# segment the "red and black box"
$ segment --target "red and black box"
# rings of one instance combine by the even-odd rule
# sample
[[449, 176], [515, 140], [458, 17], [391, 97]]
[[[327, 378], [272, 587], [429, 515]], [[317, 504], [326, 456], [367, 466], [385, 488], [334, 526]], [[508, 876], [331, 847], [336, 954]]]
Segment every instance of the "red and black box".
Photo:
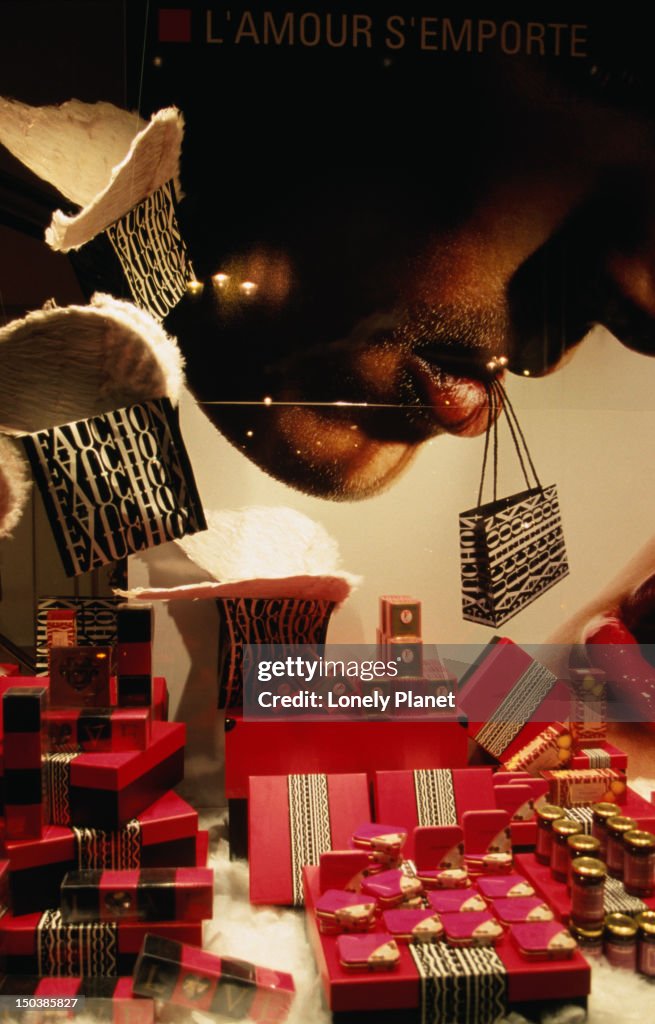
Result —
[[93, 1016], [93, 1020], [110, 1024], [154, 1024], [154, 1002], [134, 995], [132, 977], [64, 978], [45, 978], [27, 975], [14, 975], [0, 978], [0, 995], [7, 1000], [14, 998], [15, 1002], [7, 1019], [18, 1024], [24, 1020], [30, 1024], [43, 1024], [52, 1019], [53, 1010], [38, 1010], [30, 999], [62, 1000], [63, 1005], [58, 1005], [53, 1009], [57, 1021], [73, 1020], [79, 1016], [79, 1009], [73, 1005], [76, 999], [84, 999], [83, 1012]]
[[53, 707], [106, 707], [112, 703], [111, 682], [111, 664], [112, 650], [108, 647], [83, 647], [73, 646], [61, 647], [53, 646], [50, 650], [49, 688], [50, 702]]
[[128, 869], [201, 865], [207, 860], [199, 855], [198, 813], [174, 791], [169, 791], [119, 830], [113, 831], [91, 828], [45, 827], [41, 841], [5, 841], [5, 856], [9, 859], [11, 904], [14, 914], [30, 914], [44, 907], [58, 905], [61, 883], [67, 872], [87, 868]]
[[266, 1024], [280, 1023], [287, 1019], [295, 994], [293, 979], [288, 973], [260, 967], [246, 961], [216, 956], [199, 949], [161, 937], [147, 935], [134, 972], [134, 989], [135, 993], [189, 1009], [221, 1015], [234, 1019], [248, 1019]]
[[146, 750], [121, 753], [52, 753], [46, 755], [45, 762], [51, 824], [84, 826], [108, 829], [120, 828], [184, 778], [185, 724], [153, 722], [151, 741]]
[[113, 977], [129, 974], [133, 969], [146, 934], [152, 933], [184, 943], [202, 944], [202, 924], [193, 922], [96, 922], [80, 924], [64, 924], [59, 910], [47, 910], [42, 912], [20, 916], [6, 914], [0, 921], [0, 953], [5, 959], [7, 973], [63, 977]]
[[213, 910], [213, 870], [200, 867], [165, 868], [160, 867], [135, 870], [101, 870], [87, 869], [67, 873], [62, 882], [60, 907], [64, 924], [93, 921], [202, 921], [211, 919]]
[[152, 657], [153, 613], [152, 606], [140, 603], [135, 605], [125, 604], [119, 605], [117, 612], [117, 669], [118, 705], [125, 707], [150, 707], [152, 703]]
[[49, 752], [64, 752], [74, 750], [97, 753], [137, 751], [146, 749], [151, 737], [151, 708], [95, 708], [59, 708], [47, 710], [45, 714], [47, 748]]
[[48, 819], [48, 809], [45, 800], [45, 783], [42, 763], [44, 744], [44, 714], [47, 704], [47, 690], [44, 686], [21, 687], [12, 686], [3, 693], [4, 746], [3, 751], [5, 836], [12, 839], [40, 838], [43, 827]]

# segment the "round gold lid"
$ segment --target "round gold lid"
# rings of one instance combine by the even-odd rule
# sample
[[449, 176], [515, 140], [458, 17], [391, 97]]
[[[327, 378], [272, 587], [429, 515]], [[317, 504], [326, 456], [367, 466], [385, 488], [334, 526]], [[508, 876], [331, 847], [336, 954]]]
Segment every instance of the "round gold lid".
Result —
[[554, 820], [552, 827], [553, 832], [560, 836], [566, 837], [582, 833], [583, 825], [573, 819], [565, 817]]
[[633, 819], [628, 817], [624, 817], [620, 815], [616, 815], [607, 821], [607, 832], [618, 836], [630, 831], [637, 830], [637, 822]]
[[600, 851], [600, 842], [596, 837], [583, 833], [571, 835], [567, 839], [567, 844], [573, 851], [580, 852], [584, 851], [588, 856], [592, 856], [596, 853]]
[[616, 912], [607, 915], [605, 919], [605, 928], [609, 935], [621, 938], [632, 938], [636, 936], [637, 928], [637, 924], [633, 918], [621, 913]]
[[595, 820], [605, 820], [619, 814], [619, 810], [616, 804], [606, 802], [596, 804], [592, 805], [592, 812]]
[[606, 873], [606, 866], [600, 859], [589, 857], [581, 857], [573, 861], [572, 867], [572, 871], [581, 877], [599, 880], [605, 877]]
[[545, 804], [537, 809], [537, 815], [539, 820], [548, 821], [554, 821], [566, 817], [566, 811], [561, 807], [549, 804]]
[[632, 830], [625, 833], [623, 838], [626, 845], [633, 850], [638, 851], [655, 851], [655, 835], [647, 831], [639, 830]]
[[571, 932], [575, 938], [583, 943], [601, 941], [603, 936], [603, 928], [593, 929], [585, 929], [571, 923], [569, 926]]
[[639, 928], [644, 934], [655, 937], [655, 911], [645, 911], [636, 916], [635, 920]]

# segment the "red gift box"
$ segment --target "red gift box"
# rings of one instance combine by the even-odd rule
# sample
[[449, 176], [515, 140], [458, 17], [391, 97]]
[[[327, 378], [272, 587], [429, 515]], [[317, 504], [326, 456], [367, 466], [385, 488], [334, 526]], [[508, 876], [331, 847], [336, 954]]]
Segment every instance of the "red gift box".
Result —
[[503, 758], [503, 764], [508, 771], [525, 770], [537, 777], [541, 770], [564, 768], [569, 767], [572, 754], [572, 738], [569, 729], [561, 723], [553, 722], [545, 727], [531, 741], [507, 758]]
[[628, 757], [626, 753], [609, 743], [604, 743], [594, 747], [587, 747], [574, 751], [570, 764], [570, 769], [609, 768], [618, 771], [627, 772], [628, 764]]
[[375, 799], [376, 815], [380, 820], [396, 822], [407, 830], [409, 836], [404, 852], [408, 858], [413, 859], [413, 831], [417, 826], [450, 825], [458, 824], [466, 811], [496, 808], [491, 768], [448, 769], [402, 771], [378, 771], [375, 775]]
[[162, 868], [128, 869], [84, 869], [67, 873], [62, 882], [60, 904], [63, 922], [67, 924], [96, 921], [195, 921], [211, 920], [213, 912], [213, 871], [206, 868], [189, 867], [179, 868]]
[[249, 777], [298, 773], [367, 773], [370, 782], [378, 769], [408, 769], [418, 764], [428, 767], [457, 767], [466, 765], [468, 743], [465, 731], [459, 723], [413, 719], [409, 721], [387, 719], [348, 721], [325, 716], [325, 720], [303, 722], [301, 727], [292, 721], [262, 721], [243, 719], [241, 712], [230, 709], [225, 725], [225, 782], [230, 814], [230, 845], [233, 856], [247, 856], [247, 819], [246, 804]]
[[112, 703], [111, 663], [112, 649], [107, 647], [52, 646], [49, 652], [49, 681], [50, 699], [53, 706], [60, 707], [106, 707]]
[[46, 906], [58, 906], [60, 885], [66, 872], [82, 868], [120, 868], [193, 866], [198, 860], [197, 842], [198, 816], [196, 811], [174, 792], [169, 791], [119, 831], [109, 832], [96, 829], [74, 829], [56, 826], [45, 827], [42, 839], [22, 842], [6, 841], [4, 845], [10, 868], [11, 903], [15, 914], [32, 913]]
[[252, 903], [302, 905], [302, 869], [307, 864], [318, 864], [321, 854], [331, 849], [340, 850], [347, 849], [351, 836], [362, 823], [370, 820], [370, 808], [366, 775], [347, 774], [337, 775], [304, 775], [252, 777], [250, 781], [249, 810], [250, 899]]
[[44, 714], [47, 703], [47, 690], [44, 686], [22, 687], [6, 688], [1, 698], [5, 731], [3, 755], [3, 787], [5, 834], [12, 839], [40, 838], [48, 816], [47, 802], [44, 798], [44, 777], [43, 762], [44, 740]]
[[530, 742], [550, 723], [565, 721], [568, 716], [570, 694], [567, 684], [559, 683], [553, 673], [537, 662], [526, 652], [507, 638], [495, 638], [461, 679], [458, 706], [469, 720], [468, 733], [486, 752], [498, 760], [505, 762]]
[[254, 965], [245, 961], [213, 955], [200, 949], [148, 935], [141, 951], [134, 975], [134, 989], [138, 994], [188, 1009], [240, 1019], [245, 1017], [260, 1024], [281, 1024], [288, 1016], [295, 994], [294, 982], [290, 974]]
[[31, 999], [51, 999], [69, 1001], [66, 1005], [55, 1007], [56, 1021], [75, 1020], [81, 1011], [73, 1005], [75, 999], [84, 998], [83, 1012], [110, 1024], [154, 1024], [154, 1002], [134, 995], [132, 977], [66, 978], [43, 978], [27, 975], [14, 975], [9, 977], [0, 978], [0, 993], [1, 997], [26, 1000], [26, 1008], [21, 1009], [19, 1005], [11, 1010], [11, 1021], [19, 1024], [23, 1020], [36, 1024], [50, 1020], [51, 1011], [44, 1009], [42, 1017], [30, 1002]]
[[[166, 679], [162, 677], [153, 677], [153, 703], [151, 711], [153, 721], [168, 721], [169, 699]], [[49, 687], [49, 676], [0, 676], [0, 698], [10, 686], [42, 686]], [[0, 738], [2, 738], [4, 731], [2, 713], [2, 703], [0, 699]], [[243, 794], [247, 793], [247, 785]], [[115, 697], [115, 687], [113, 687], [114, 695]], [[112, 698], [112, 704], [116, 703]]]
[[155, 934], [181, 943], [202, 944], [202, 924], [185, 922], [100, 922], [64, 925], [59, 910], [47, 910], [39, 913], [17, 916], [6, 914], [0, 921], [0, 954], [6, 958], [7, 973], [65, 977], [81, 977], [116, 976], [128, 974], [132, 971], [146, 934]]
[[320, 772], [367, 773], [371, 781], [375, 772], [380, 770], [408, 769], [418, 763], [429, 768], [465, 766], [467, 759], [467, 742], [465, 730], [456, 722], [378, 720], [354, 721], [327, 718], [323, 720], [303, 722], [301, 727], [292, 721], [263, 721], [245, 719], [231, 709], [226, 720], [226, 794], [229, 799], [247, 798], [249, 776]]
[[[522, 958], [507, 935], [501, 938], [494, 951], [450, 950], [444, 943], [412, 945], [399, 944], [400, 957], [396, 967], [389, 971], [348, 971], [339, 962], [336, 937], [319, 933], [313, 909], [318, 893], [318, 869], [306, 868], [304, 874], [308, 934], [316, 959], [327, 1004], [333, 1012], [371, 1011], [377, 1020], [382, 1011], [401, 1010], [403, 1024], [417, 1024], [422, 1018], [420, 1006], [422, 987], [431, 988], [429, 979], [423, 982], [418, 963], [424, 973], [429, 973], [430, 958], [435, 957], [440, 963], [444, 996], [450, 998], [452, 987], [461, 984], [459, 1012], [474, 992], [479, 1002], [467, 1006], [473, 1020], [476, 1009], [481, 1013], [492, 1008], [483, 1003], [488, 995], [495, 997], [494, 1010], [497, 1014], [507, 1007], [528, 1002], [541, 1004], [551, 999], [584, 1001], [590, 990], [590, 966], [577, 951], [571, 960], [559, 962], [532, 962]], [[472, 956], [480, 967], [482, 982], [479, 989], [469, 967]]]
[[47, 754], [45, 761], [52, 824], [84, 826], [112, 829], [119, 828], [184, 779], [184, 763], [185, 724], [153, 722], [151, 742], [146, 750], [134, 752], [93, 754]]
[[149, 708], [60, 708], [46, 710], [44, 717], [48, 751], [53, 752], [70, 751], [76, 749], [90, 753], [123, 752], [145, 750], [151, 738], [151, 714]]
[[542, 773], [543, 778], [549, 782], [549, 803], [562, 808], [590, 806], [595, 803], [606, 802], [624, 804], [626, 797], [626, 784], [624, 774], [607, 768], [565, 770], [556, 772], [548, 771]]

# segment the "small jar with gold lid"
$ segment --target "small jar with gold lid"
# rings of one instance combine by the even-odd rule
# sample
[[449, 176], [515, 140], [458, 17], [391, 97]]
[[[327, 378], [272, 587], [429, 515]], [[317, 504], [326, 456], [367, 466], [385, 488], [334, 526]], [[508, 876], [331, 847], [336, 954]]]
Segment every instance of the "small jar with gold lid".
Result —
[[638, 941], [637, 964], [639, 972], [650, 978], [655, 978], [655, 911], [644, 911], [635, 918], [638, 929]]
[[640, 830], [633, 830], [625, 833], [623, 837], [624, 849], [624, 875], [623, 879], [625, 890], [631, 895], [642, 897], [652, 896], [655, 891], [655, 834]]
[[607, 837], [606, 862], [609, 876], [622, 880], [624, 868], [624, 837], [627, 832], [638, 829], [637, 822], [633, 819], [618, 814], [608, 819], [606, 825]]
[[596, 858], [580, 857], [572, 863], [571, 912], [571, 922], [577, 927], [590, 930], [603, 927], [605, 918], [604, 903], [606, 872], [606, 867], [604, 863]]
[[551, 856], [552, 840], [552, 826], [554, 821], [566, 817], [566, 811], [561, 807], [550, 804], [544, 804], [536, 810], [537, 822], [537, 834], [535, 852], [536, 859], [542, 864], [549, 865]]
[[599, 840], [601, 849], [600, 851], [601, 859], [605, 859], [606, 855], [607, 835], [607, 821], [620, 813], [619, 809], [615, 803], [603, 802], [591, 806], [592, 815], [591, 834]]
[[567, 882], [569, 863], [569, 852], [567, 842], [569, 837], [583, 833], [583, 825], [571, 818], [564, 817], [556, 820], [552, 823], [552, 833], [550, 867], [553, 878], [561, 882]]
[[580, 950], [587, 959], [600, 959], [603, 952], [603, 941], [604, 931], [603, 927], [591, 929], [583, 928], [570, 924], [569, 926], [571, 933], [577, 942]]
[[570, 892], [572, 881], [572, 865], [574, 861], [580, 857], [588, 857], [600, 859], [600, 841], [595, 837], [587, 834], [581, 833], [567, 837], [566, 843], [568, 850], [567, 887]]
[[612, 913], [606, 916], [604, 930], [604, 955], [612, 966], [635, 971], [637, 963], [637, 936], [638, 926], [633, 918], [621, 913]]

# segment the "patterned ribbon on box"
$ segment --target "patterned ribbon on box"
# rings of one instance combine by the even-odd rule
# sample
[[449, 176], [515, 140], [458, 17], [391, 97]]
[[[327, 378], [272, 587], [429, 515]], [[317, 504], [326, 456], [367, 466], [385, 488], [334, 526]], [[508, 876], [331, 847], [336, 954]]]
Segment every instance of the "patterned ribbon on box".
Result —
[[106, 229], [106, 234], [120, 262], [135, 303], [160, 321], [175, 307], [186, 292], [187, 283], [195, 277], [179, 227], [175, 210], [173, 181], [164, 184], [117, 221]]
[[584, 833], [587, 834], [591, 834], [592, 828], [593, 814], [591, 806], [585, 807], [572, 807], [566, 808], [566, 816], [569, 817], [582, 824]]
[[112, 831], [107, 831], [94, 828], [74, 828], [78, 865], [79, 869], [103, 869], [123, 870], [140, 868], [142, 846], [141, 825], [138, 819], [132, 819], [123, 828]]
[[611, 768], [611, 754], [601, 748], [585, 748], [580, 752], [588, 758], [588, 768]]
[[452, 1024], [455, 1020], [459, 1024], [491, 1024], [505, 1016], [507, 1009], [507, 980], [505, 965], [492, 947], [457, 949], [441, 942], [434, 944], [410, 944], [408, 948], [420, 977], [421, 989], [420, 1024]]
[[418, 822], [420, 826], [456, 825], [458, 822], [452, 772], [446, 769], [433, 769], [431, 770], [417, 770], [413, 772]]
[[519, 733], [551, 690], [557, 678], [544, 666], [534, 661], [521, 676], [490, 717], [475, 736], [475, 741], [494, 757], [499, 758]]
[[45, 910], [37, 926], [37, 947], [38, 975], [47, 977], [114, 976], [118, 975], [117, 924], [108, 922], [63, 925], [60, 910]]
[[45, 782], [49, 807], [49, 820], [51, 824], [65, 826], [69, 826], [71, 821], [70, 806], [70, 781], [71, 763], [79, 754], [72, 752], [47, 753], [43, 760], [45, 771]]
[[302, 880], [303, 866], [318, 865], [321, 854], [332, 849], [327, 778], [326, 774], [300, 775], [288, 775], [289, 822], [290, 826], [293, 896], [293, 902], [296, 907], [304, 904]]
[[646, 903], [637, 897], [631, 895], [626, 892], [622, 881], [608, 876], [605, 883], [604, 904], [605, 913], [622, 913], [630, 916], [635, 915], [649, 909]]

